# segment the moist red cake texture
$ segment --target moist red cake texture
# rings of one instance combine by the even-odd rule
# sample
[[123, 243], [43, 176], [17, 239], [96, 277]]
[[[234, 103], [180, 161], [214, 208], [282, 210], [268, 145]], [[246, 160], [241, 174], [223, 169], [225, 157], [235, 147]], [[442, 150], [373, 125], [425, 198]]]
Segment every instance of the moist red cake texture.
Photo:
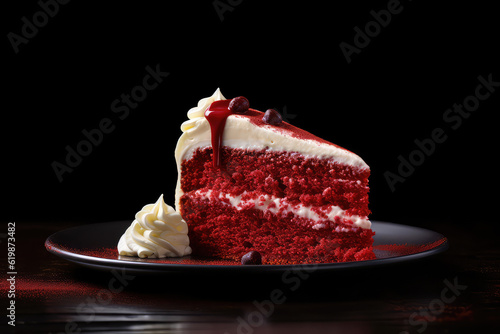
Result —
[[[325, 263], [367, 260], [375, 258], [372, 246], [374, 232], [369, 228], [362, 228], [352, 223], [355, 217], [366, 218], [370, 212], [368, 208], [368, 185], [369, 169], [342, 163], [331, 158], [316, 158], [290, 151], [260, 150], [225, 147], [222, 134], [226, 117], [232, 114], [227, 108], [230, 100], [213, 102], [205, 113], [212, 129], [212, 145], [198, 148], [189, 158], [181, 162], [180, 186], [183, 193], [179, 202], [180, 213], [189, 226], [190, 244], [195, 255], [235, 260], [239, 261], [243, 255], [254, 250], [261, 254], [263, 264]], [[273, 127], [273, 131], [285, 133], [290, 136], [304, 140], [312, 140], [318, 143], [337, 146], [289, 124], [283, 122]], [[269, 126], [262, 120], [264, 113], [251, 109], [235, 117], [247, 117], [256, 127]], [[210, 114], [217, 117], [217, 121], [210, 120]], [[331, 215], [334, 209], [343, 213]]]

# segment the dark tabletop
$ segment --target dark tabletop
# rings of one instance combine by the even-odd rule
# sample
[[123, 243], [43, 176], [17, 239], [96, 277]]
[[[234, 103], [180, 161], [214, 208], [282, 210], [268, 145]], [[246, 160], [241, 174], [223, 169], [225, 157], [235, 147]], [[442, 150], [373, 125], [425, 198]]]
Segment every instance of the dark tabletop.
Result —
[[[56, 333], [101, 332], [116, 333], [129, 330], [141, 333], [169, 332], [224, 333], [405, 333], [483, 332], [499, 327], [500, 264], [496, 235], [487, 224], [474, 223], [473, 227], [462, 227], [447, 223], [432, 224], [435, 230], [447, 236], [450, 242], [449, 250], [432, 258], [409, 263], [375, 268], [326, 273], [304, 273], [293, 282], [283, 280], [282, 274], [243, 275], [233, 274], [173, 274], [157, 276], [135, 276], [123, 272], [113, 273], [80, 267], [45, 251], [44, 240], [53, 233], [76, 224], [72, 223], [17, 223], [16, 237], [16, 332]], [[2, 279], [2, 309], [8, 304], [7, 293], [8, 285]], [[14, 329], [3, 321], [2, 328]], [[1, 243], [7, 243], [4, 234]]]

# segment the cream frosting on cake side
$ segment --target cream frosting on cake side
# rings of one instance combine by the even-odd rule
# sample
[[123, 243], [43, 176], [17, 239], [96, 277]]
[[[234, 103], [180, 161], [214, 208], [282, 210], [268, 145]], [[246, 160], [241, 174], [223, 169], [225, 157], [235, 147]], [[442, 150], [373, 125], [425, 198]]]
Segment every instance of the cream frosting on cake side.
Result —
[[[234, 114], [228, 117], [225, 124], [223, 135], [223, 146], [240, 149], [257, 150], [268, 149], [266, 150], [295, 152], [309, 158], [331, 159], [342, 164], [348, 165], [363, 169], [369, 169], [368, 165], [357, 155], [338, 146], [310, 139], [299, 138], [285, 131], [280, 131], [279, 127], [268, 125], [255, 125], [247, 116]], [[188, 111], [188, 120], [181, 125], [182, 134], [178, 141], [175, 152], [175, 157], [177, 165], [178, 177], [175, 195], [175, 202], [176, 208], [178, 211], [180, 198], [183, 194], [180, 183], [182, 161], [189, 159], [197, 149], [211, 146], [211, 133], [210, 124], [204, 116], [204, 111], [215, 101], [226, 100], [218, 88], [212, 96], [200, 100], [197, 106]]]

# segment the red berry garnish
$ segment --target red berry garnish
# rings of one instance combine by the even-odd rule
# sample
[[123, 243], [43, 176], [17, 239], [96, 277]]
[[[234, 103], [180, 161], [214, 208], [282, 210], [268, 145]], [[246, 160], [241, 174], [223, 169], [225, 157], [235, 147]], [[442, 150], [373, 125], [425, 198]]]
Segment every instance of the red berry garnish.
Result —
[[229, 104], [229, 110], [234, 113], [242, 114], [246, 112], [249, 108], [249, 103], [248, 99], [242, 96], [238, 96], [240, 97], [233, 98]]
[[262, 259], [260, 253], [256, 251], [251, 251], [242, 256], [241, 260], [241, 264], [244, 265], [257, 265], [262, 264]]
[[282, 118], [279, 112], [274, 109], [267, 109], [265, 113], [262, 120], [266, 123], [273, 125], [278, 125], [282, 123]]

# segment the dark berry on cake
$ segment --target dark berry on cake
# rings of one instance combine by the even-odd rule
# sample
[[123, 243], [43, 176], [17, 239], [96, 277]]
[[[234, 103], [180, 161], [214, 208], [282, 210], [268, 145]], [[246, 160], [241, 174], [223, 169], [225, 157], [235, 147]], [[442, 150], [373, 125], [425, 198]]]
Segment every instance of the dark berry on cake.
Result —
[[265, 113], [263, 119], [264, 122], [269, 124], [272, 125], [278, 125], [282, 123], [282, 118], [279, 112], [274, 109], [268, 109]]
[[238, 114], [242, 114], [246, 112], [249, 108], [249, 103], [248, 99], [242, 96], [234, 98], [233, 98], [229, 104], [229, 109], [234, 113]]

